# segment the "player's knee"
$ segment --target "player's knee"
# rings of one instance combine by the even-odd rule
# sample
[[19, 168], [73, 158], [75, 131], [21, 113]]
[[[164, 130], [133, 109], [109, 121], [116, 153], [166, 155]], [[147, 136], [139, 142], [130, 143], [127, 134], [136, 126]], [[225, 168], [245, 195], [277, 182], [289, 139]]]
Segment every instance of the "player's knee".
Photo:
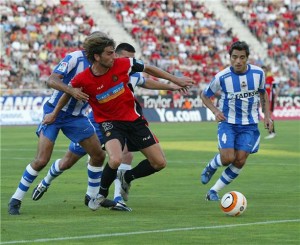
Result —
[[31, 166], [37, 171], [40, 171], [41, 170], [46, 166], [50, 159], [49, 158], [39, 157], [35, 159], [34, 159], [32, 163], [31, 162]]
[[223, 154], [225, 155], [221, 155], [221, 161], [223, 166], [226, 166], [234, 162], [235, 160], [235, 159], [234, 155], [230, 154]]
[[122, 159], [122, 163], [128, 164], [130, 165], [132, 163], [133, 159], [133, 154], [130, 152], [125, 152], [127, 153], [123, 152]]
[[158, 159], [154, 161], [150, 162], [151, 166], [158, 171], [162, 170], [163, 169], [167, 166], [167, 163], [165, 158], [160, 158], [162, 159]]
[[235, 159], [235, 161], [233, 163], [234, 166], [240, 169], [245, 165], [246, 159]]
[[109, 156], [109, 164], [111, 168], [116, 169], [119, 167], [122, 161], [122, 156], [112, 155], [113, 156]]

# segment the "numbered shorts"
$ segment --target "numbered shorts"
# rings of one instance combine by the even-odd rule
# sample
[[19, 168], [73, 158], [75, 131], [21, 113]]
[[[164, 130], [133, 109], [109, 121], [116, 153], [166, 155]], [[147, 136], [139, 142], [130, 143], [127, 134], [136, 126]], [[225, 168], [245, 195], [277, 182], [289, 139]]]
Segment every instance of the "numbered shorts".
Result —
[[253, 153], [257, 152], [259, 148], [260, 138], [260, 133], [257, 124], [246, 125], [230, 124], [226, 122], [220, 122], [218, 125], [218, 145], [220, 149], [232, 148], [236, 150], [242, 150], [249, 153]]
[[[73, 116], [62, 111], [58, 115], [56, 119], [52, 124], [47, 125], [40, 123], [36, 131], [36, 133], [39, 137], [41, 132], [43, 132], [43, 135], [49, 139], [50, 141], [55, 142], [57, 137], [60, 130], [64, 133], [64, 135], [74, 142], [77, 143], [92, 136], [95, 132], [94, 127], [90, 121], [86, 116]], [[44, 115], [52, 112], [54, 107], [50, 108], [52, 107], [46, 105], [44, 108]]]
[[129, 151], [131, 152], [140, 150], [146, 148], [159, 142], [155, 135], [151, 131], [148, 126], [147, 120], [141, 117], [136, 120], [132, 122], [126, 121], [111, 121], [100, 123], [100, 129], [102, 133], [103, 137], [103, 144], [110, 140], [114, 139], [118, 139], [121, 144], [123, 149], [126, 143]]

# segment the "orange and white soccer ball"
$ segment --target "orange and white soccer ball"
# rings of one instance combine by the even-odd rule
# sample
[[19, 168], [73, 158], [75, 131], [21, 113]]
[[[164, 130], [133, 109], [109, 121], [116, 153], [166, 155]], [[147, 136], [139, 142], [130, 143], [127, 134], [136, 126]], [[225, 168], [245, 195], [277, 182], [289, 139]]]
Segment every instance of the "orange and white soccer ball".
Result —
[[240, 215], [246, 210], [247, 206], [247, 202], [246, 197], [241, 193], [236, 191], [232, 191], [223, 195], [223, 196], [221, 199], [221, 203], [220, 203], [222, 211], [226, 214], [230, 216], [238, 216]]

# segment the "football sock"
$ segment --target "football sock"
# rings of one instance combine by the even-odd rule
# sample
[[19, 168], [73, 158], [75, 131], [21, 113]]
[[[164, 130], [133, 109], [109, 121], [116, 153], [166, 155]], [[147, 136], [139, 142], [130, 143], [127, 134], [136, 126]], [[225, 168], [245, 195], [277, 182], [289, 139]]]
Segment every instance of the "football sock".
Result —
[[215, 190], [217, 192], [224, 188], [224, 187], [228, 185], [236, 178], [237, 178], [242, 169], [237, 168], [232, 164], [230, 164], [223, 172], [220, 178], [219, 178], [215, 184], [211, 189], [211, 190]]
[[59, 163], [61, 159], [57, 159], [51, 166], [47, 174], [43, 180], [42, 179], [42, 184], [47, 187], [50, 185], [53, 180], [61, 174], [64, 172], [62, 171], [61, 171], [59, 167]]
[[109, 189], [110, 186], [115, 179], [117, 174], [117, 169], [112, 169], [107, 162], [106, 166], [105, 166], [102, 174], [100, 187], [99, 194], [104, 195], [102, 196], [107, 197]]
[[214, 170], [221, 166], [222, 166], [221, 157], [220, 159], [220, 154], [216, 154], [213, 159], [212, 159], [208, 165], [211, 169], [212, 170]]
[[[121, 193], [120, 195], [121, 189], [121, 183], [119, 179], [117, 177], [114, 181], [114, 199], [119, 198], [117, 197], [121, 197]], [[132, 168], [131, 165], [126, 164], [122, 163], [121, 163], [118, 169], [119, 170], [130, 170]]]
[[88, 177], [88, 185], [87, 189], [86, 194], [93, 198], [95, 198], [99, 192], [101, 176], [102, 176], [103, 168], [104, 167], [98, 167], [92, 166], [88, 163], [87, 167]]
[[25, 170], [19, 183], [19, 185], [16, 191], [13, 195], [12, 198], [19, 199], [17, 200], [22, 200], [24, 197], [30, 186], [35, 179], [38, 175], [39, 172], [33, 169], [30, 164], [28, 164]]
[[147, 176], [159, 171], [152, 167], [148, 159], [144, 159], [146, 160], [141, 161], [138, 165], [130, 170], [126, 171], [124, 175], [125, 181], [129, 184], [132, 180]]

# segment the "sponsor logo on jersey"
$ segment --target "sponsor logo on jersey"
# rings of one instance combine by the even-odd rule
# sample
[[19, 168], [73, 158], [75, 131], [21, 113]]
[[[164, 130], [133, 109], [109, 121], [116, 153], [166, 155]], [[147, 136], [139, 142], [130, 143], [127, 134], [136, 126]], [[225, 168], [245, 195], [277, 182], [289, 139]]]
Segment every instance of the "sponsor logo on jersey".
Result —
[[108, 90], [103, 93], [96, 95], [96, 97], [98, 101], [100, 104], [105, 103], [111, 100], [116, 98], [125, 92], [124, 84], [122, 83], [121, 83], [117, 85]]
[[58, 67], [57, 70], [61, 72], [65, 72], [67, 68], [68, 64], [67, 62], [61, 62]]
[[254, 97], [260, 93], [257, 91], [250, 91], [248, 92], [232, 93], [228, 93], [228, 99], [246, 99]]

